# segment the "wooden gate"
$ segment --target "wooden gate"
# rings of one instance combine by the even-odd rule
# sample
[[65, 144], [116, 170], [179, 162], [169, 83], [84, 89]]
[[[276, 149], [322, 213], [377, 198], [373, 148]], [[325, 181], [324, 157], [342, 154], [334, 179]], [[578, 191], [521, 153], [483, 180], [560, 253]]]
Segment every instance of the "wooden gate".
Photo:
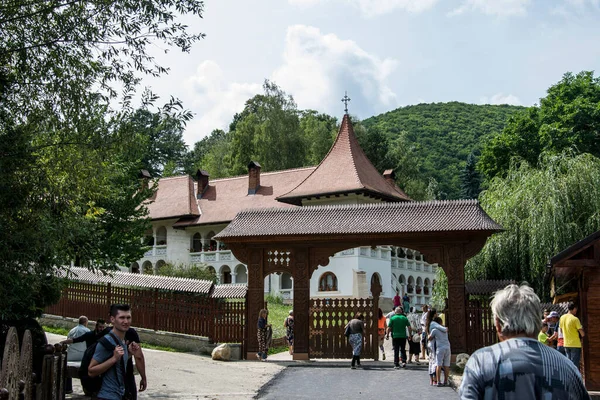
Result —
[[364, 315], [365, 329], [363, 337], [363, 349], [361, 353], [361, 358], [378, 360], [379, 355], [378, 342], [378, 310], [379, 296], [381, 292], [381, 284], [375, 274], [371, 285], [371, 292], [373, 297], [364, 299], [350, 298], [344, 298], [330, 299], [322, 298], [310, 300], [309, 315], [309, 357], [327, 359], [351, 359], [352, 351], [347, 339], [344, 334], [345, 326], [354, 316], [358, 311]]
[[479, 349], [497, 343], [497, 335], [493, 316], [489, 302], [489, 300], [473, 299], [469, 299], [466, 306], [467, 324], [467, 352], [470, 354]]

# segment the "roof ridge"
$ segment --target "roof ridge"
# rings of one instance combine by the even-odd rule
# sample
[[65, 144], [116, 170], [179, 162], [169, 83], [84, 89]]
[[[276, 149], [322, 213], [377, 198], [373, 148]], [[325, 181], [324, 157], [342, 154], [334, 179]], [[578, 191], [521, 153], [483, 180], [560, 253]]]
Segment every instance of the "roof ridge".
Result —
[[[313, 168], [317, 168], [314, 166], [309, 166], [305, 167], [300, 167], [287, 169], [283, 170], [273, 171], [261, 172], [261, 176], [278, 174], [298, 171], [303, 170], [307, 170]], [[231, 180], [247, 178], [249, 174], [245, 174], [241, 175], [238, 175], [230, 177], [218, 178], [209, 180], [209, 184], [212, 182], [223, 181], [227, 181]]]

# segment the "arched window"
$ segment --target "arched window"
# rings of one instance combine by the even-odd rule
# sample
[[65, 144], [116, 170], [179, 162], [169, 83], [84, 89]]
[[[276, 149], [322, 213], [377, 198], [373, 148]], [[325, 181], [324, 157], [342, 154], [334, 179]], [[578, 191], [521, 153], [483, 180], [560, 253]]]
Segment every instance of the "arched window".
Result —
[[242, 264], [238, 264], [235, 268], [236, 276], [236, 282], [239, 283], [247, 283], [248, 280], [247, 275], [246, 267]]
[[160, 226], [162, 227], [158, 228], [156, 238], [157, 242], [156, 244], [160, 246], [161, 245], [167, 245], [167, 232], [165, 227], [164, 226]]
[[192, 242], [192, 252], [201, 252], [202, 250], [202, 238], [200, 234], [201, 233], [196, 233], [193, 235]]
[[150, 229], [146, 230], [144, 234], [144, 245], [147, 246], [154, 246], [154, 240], [153, 231], [151, 227]]
[[379, 274], [374, 272], [371, 278], [371, 285], [376, 284], [381, 284], [381, 279]]
[[153, 266], [151, 262], [149, 261], [145, 261], [142, 265], [142, 273], [145, 274], [154, 274]]
[[204, 246], [204, 251], [216, 251], [217, 249], [217, 243], [214, 239], [213, 241], [213, 235], [214, 237], [215, 233], [211, 231], [207, 236], [208, 240], [209, 238], [209, 243]]
[[323, 274], [319, 280], [319, 291], [337, 291], [338, 289], [338, 284], [336, 275], [331, 272], [327, 272]]
[[221, 284], [231, 284], [232, 282], [231, 269], [228, 267], [230, 266], [223, 265], [221, 269], [221, 274], [220, 279], [221, 277]]
[[289, 289], [293, 289], [293, 283], [291, 274], [287, 273], [282, 273], [280, 280], [280, 285], [282, 290]]
[[140, 272], [140, 267], [138, 263], [137, 262], [133, 262], [130, 267], [130, 272], [139, 274]]

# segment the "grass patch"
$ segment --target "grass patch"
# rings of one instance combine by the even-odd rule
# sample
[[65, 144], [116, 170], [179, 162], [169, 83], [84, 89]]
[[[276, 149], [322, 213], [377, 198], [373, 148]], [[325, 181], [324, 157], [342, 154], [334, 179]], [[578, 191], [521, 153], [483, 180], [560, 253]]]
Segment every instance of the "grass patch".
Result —
[[273, 347], [268, 349], [268, 355], [270, 355], [289, 351], [289, 347], [285, 346], [287, 347]]
[[169, 352], [183, 352], [183, 351], [169, 347], [165, 346], [149, 344], [150, 343], [141, 343], [141, 347], [147, 349], [157, 350]]
[[46, 332], [59, 335], [66, 336], [67, 336], [70, 330], [65, 328], [57, 327], [46, 326], [42, 326], [43, 330]]
[[[291, 305], [276, 304], [272, 303], [268, 303], [268, 312], [269, 310], [268, 322], [272, 325], [273, 333], [273, 338], [280, 338], [286, 336], [286, 329], [284, 326], [285, 319], [287, 318], [292, 307]], [[257, 320], [258, 316], [256, 316], [254, 320], [255, 321]]]

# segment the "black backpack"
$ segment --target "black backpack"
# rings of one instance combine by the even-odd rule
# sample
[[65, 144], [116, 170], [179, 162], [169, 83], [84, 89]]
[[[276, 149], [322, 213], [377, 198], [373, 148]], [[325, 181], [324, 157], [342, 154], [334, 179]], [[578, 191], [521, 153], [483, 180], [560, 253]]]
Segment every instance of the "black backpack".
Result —
[[116, 346], [103, 336], [85, 350], [84, 355], [83, 355], [78, 373], [84, 393], [89, 396], [97, 394], [101, 390], [103, 375], [92, 377], [89, 376], [88, 371], [89, 366], [93, 358], [96, 348], [99, 343], [112, 353]]

